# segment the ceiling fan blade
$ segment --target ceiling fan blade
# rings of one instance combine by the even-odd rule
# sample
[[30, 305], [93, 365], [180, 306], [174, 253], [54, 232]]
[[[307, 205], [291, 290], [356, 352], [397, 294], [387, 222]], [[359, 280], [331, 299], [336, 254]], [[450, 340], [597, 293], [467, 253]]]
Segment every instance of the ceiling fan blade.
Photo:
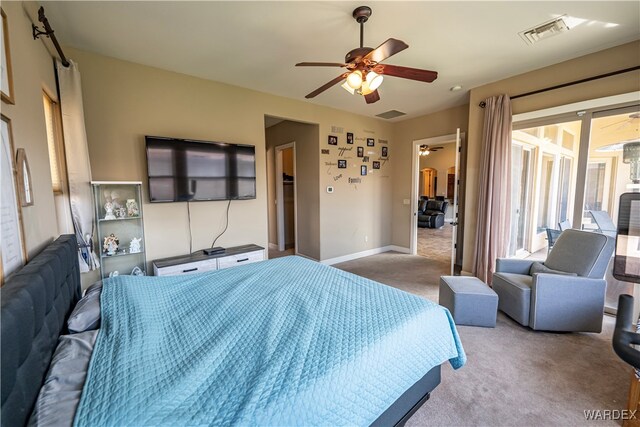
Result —
[[431, 149], [436, 150], [442, 149], [445, 147], [439, 146], [441, 147], [434, 147]]
[[378, 91], [376, 90], [374, 90], [374, 91], [364, 96], [365, 99], [367, 104], [371, 104], [376, 102], [380, 100], [380, 96]]
[[403, 78], [425, 82], [429, 83], [434, 81], [437, 77], [438, 73], [434, 71], [413, 68], [384, 64], [380, 64], [374, 68], [375, 72], [380, 74]]
[[309, 99], [314, 97], [335, 85], [342, 81], [344, 79], [345, 79], [348, 74], [349, 73], [344, 73], [339, 76], [322, 86], [305, 96], [305, 98]]
[[298, 63], [294, 66], [318, 66], [339, 67], [345, 67], [348, 65], [343, 63], [338, 63], [318, 62], [300, 62], [302, 63]]
[[372, 51], [365, 55], [364, 59], [369, 60], [375, 62], [380, 62], [401, 51], [409, 47], [406, 43], [400, 40], [391, 38], [384, 42], [379, 46]]

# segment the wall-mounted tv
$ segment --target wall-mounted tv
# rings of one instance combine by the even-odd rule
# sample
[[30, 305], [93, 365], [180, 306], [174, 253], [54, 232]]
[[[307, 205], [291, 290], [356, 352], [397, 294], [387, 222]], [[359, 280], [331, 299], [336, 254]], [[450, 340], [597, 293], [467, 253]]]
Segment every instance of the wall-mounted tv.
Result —
[[209, 201], [218, 200], [256, 199], [255, 146], [188, 140], [150, 136], [145, 136], [146, 148], [149, 196], [151, 202]]

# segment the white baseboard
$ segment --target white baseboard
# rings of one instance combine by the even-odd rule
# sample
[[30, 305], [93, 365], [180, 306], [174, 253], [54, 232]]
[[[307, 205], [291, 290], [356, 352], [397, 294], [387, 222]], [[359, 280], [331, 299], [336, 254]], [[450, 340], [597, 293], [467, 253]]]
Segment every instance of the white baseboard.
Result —
[[410, 253], [410, 249], [393, 245], [389, 245], [387, 246], [381, 247], [359, 252], [338, 257], [328, 259], [320, 261], [323, 264], [327, 265], [331, 265], [336, 264], [369, 256], [391, 251], [395, 251], [405, 253]]

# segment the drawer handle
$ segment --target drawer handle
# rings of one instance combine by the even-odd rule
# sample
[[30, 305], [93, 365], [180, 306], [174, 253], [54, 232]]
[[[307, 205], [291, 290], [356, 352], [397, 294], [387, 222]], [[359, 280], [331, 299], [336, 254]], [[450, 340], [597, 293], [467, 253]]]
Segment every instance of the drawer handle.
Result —
[[238, 263], [241, 262], [248, 261], [249, 259], [250, 258], [246, 258], [242, 259], [238, 259], [237, 261]]
[[181, 271], [184, 273], [186, 273], [196, 271], [199, 269], [197, 268], [191, 268], [193, 269], [188, 269]]

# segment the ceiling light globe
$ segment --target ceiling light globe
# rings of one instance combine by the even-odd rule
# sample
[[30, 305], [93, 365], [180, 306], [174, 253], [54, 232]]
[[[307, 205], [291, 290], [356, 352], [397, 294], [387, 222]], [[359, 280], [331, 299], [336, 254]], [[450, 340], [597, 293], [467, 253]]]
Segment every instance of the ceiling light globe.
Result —
[[372, 71], [371, 71], [367, 74], [366, 79], [367, 83], [368, 81], [369, 87], [372, 91], [377, 89], [381, 84], [383, 80], [383, 76], [376, 73]]
[[358, 70], [355, 71], [348, 75], [347, 79], [347, 83], [351, 88], [355, 89], [359, 89], [361, 86], [363, 81], [362, 77], [362, 73]]

